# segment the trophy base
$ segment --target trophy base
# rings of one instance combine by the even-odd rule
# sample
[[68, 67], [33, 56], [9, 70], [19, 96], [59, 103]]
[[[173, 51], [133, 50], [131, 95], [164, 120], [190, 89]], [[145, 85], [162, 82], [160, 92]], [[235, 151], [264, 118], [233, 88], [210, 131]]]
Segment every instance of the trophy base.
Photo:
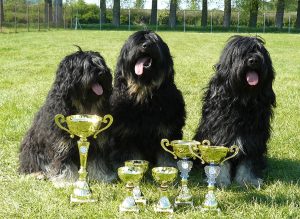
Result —
[[122, 212], [134, 212], [138, 213], [139, 211], [138, 207], [136, 206], [130, 207], [130, 208], [122, 206], [122, 203], [119, 207], [119, 211]]
[[194, 207], [193, 202], [193, 200], [185, 201], [179, 200], [175, 200], [174, 206], [175, 208], [179, 208], [184, 207], [182, 208], [189, 207]]
[[143, 197], [137, 197], [139, 198], [134, 198], [136, 203], [138, 204], [145, 205], [147, 204], [147, 200]]
[[171, 215], [174, 211], [173, 208], [162, 208], [159, 206], [155, 206], [154, 211], [157, 213], [171, 213]]
[[89, 197], [81, 196], [76, 196], [72, 194], [70, 198], [70, 203], [92, 203], [97, 201], [97, 199], [92, 198], [94, 197], [88, 196]]
[[201, 212], [205, 213], [206, 212], [214, 213], [219, 214], [221, 213], [221, 209], [217, 207], [210, 207], [204, 206], [200, 206], [199, 208]]

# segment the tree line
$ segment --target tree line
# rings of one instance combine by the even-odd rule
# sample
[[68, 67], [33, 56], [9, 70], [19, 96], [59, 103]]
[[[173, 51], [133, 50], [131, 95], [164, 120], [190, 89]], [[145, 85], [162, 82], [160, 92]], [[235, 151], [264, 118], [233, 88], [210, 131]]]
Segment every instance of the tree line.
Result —
[[[262, 0], [221, 0], [218, 2], [224, 4], [223, 25], [224, 28], [230, 28], [233, 10], [241, 10], [248, 14], [248, 26], [255, 28], [257, 25], [258, 15], [260, 10], [271, 10], [276, 11], [275, 20], [275, 26], [278, 28], [282, 28], [284, 23], [284, 12], [289, 9], [290, 10], [297, 11], [296, 18], [295, 27], [300, 29], [300, 0], [268, 0], [270, 1]], [[181, 1], [185, 1], [185, 5], [190, 9], [196, 9], [201, 10], [201, 27], [206, 27], [208, 23], [208, 5], [211, 0], [168, 0], [169, 7], [168, 24], [170, 28], [175, 28], [177, 23], [177, 12], [179, 9]], [[101, 13], [100, 18], [102, 24], [107, 23], [107, 6], [108, 2], [113, 4], [112, 13], [112, 25], [116, 27], [120, 27], [121, 6], [128, 5], [130, 1], [128, 0], [99, 0]], [[63, 0], [30, 0], [33, 2], [35, 1], [44, 3], [44, 21], [47, 22], [50, 18], [54, 22], [59, 23], [63, 23]], [[158, 0], [151, 0], [151, 11], [149, 23], [151, 25], [156, 25], [158, 19], [157, 15], [158, 9]], [[72, 5], [77, 8], [83, 7], [85, 4], [84, 0], [67, 0], [65, 4]], [[134, 4], [134, 8], [143, 8], [146, 0], [131, 0]], [[0, 0], [0, 24], [4, 23], [4, 12], [3, 8], [4, 0]], [[29, 0], [5, 0], [5, 3], [25, 3]]]

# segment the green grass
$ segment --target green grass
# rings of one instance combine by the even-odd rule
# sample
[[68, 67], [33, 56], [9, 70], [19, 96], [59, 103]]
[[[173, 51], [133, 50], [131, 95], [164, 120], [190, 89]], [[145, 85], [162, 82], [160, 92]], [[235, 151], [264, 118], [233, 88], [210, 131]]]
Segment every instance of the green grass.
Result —
[[[21, 176], [17, 173], [19, 144], [30, 125], [35, 114], [43, 103], [53, 81], [55, 72], [59, 62], [66, 55], [75, 51], [73, 44], [79, 45], [85, 50], [95, 50], [101, 52], [111, 69], [115, 68], [117, 56], [122, 45], [131, 32], [69, 31], [52, 31], [44, 32], [9, 34], [0, 34], [0, 170], [0, 218], [84, 218], [113, 218], [120, 217], [118, 206], [125, 194], [124, 186], [120, 183], [110, 184], [91, 182], [91, 187], [94, 193], [99, 199], [98, 203], [75, 206], [69, 205], [69, 195], [73, 189], [55, 189], [49, 181], [39, 181], [27, 176]], [[300, 147], [300, 42], [299, 35], [277, 34], [266, 34], [261, 35], [267, 42], [266, 46], [270, 53], [277, 73], [274, 88], [277, 95], [277, 107], [275, 111], [275, 118], [272, 123], [273, 132], [269, 145], [268, 160], [270, 165], [265, 174], [265, 186], [259, 191], [250, 188], [246, 189], [233, 185], [225, 190], [218, 190], [217, 194], [222, 210], [222, 215], [227, 218], [300, 218]], [[200, 116], [201, 105], [200, 100], [205, 86], [213, 73], [212, 65], [216, 63], [230, 33], [220, 33], [214, 34], [200, 33], [158, 32], [168, 44], [174, 59], [176, 74], [175, 79], [178, 87], [182, 90], [186, 102], [187, 118], [183, 136], [187, 139], [192, 138]], [[166, 218], [154, 213], [152, 206], [158, 198], [157, 187], [149, 175], [141, 186], [145, 194], [150, 200], [149, 206], [138, 215], [129, 215], [130, 218]], [[206, 185], [199, 171], [193, 171], [190, 182], [190, 187], [195, 198], [195, 204], [199, 205], [203, 200], [206, 189]], [[203, 214], [196, 210], [189, 209], [182, 212], [176, 212], [173, 218], [208, 218]], [[177, 183], [170, 189], [171, 201], [177, 194]]]

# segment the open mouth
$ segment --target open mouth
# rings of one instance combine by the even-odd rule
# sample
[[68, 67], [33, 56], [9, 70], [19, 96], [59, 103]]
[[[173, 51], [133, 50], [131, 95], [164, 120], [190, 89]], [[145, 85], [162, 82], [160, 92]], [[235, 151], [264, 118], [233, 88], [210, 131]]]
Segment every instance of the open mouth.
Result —
[[101, 96], [103, 93], [103, 89], [102, 85], [96, 82], [96, 83], [93, 84], [92, 87], [91, 87], [93, 91], [97, 96]]
[[152, 63], [152, 58], [148, 56], [144, 57], [142, 57], [138, 59], [135, 65], [135, 74], [137, 75], [141, 75], [143, 74], [145, 69], [149, 69], [151, 67]]
[[248, 85], [252, 86], [256, 86], [257, 85], [259, 81], [259, 77], [257, 72], [252, 70], [250, 72], [249, 70], [246, 74], [246, 80], [248, 84]]

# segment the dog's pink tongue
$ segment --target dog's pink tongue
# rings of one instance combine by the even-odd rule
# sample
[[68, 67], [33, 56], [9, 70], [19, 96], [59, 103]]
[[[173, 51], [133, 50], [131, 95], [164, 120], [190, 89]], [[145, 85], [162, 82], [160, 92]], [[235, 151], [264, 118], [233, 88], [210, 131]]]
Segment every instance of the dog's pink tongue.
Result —
[[142, 58], [138, 59], [138, 60], [135, 65], [135, 72], [137, 75], [141, 75], [143, 74], [144, 64], [150, 59], [147, 57]]
[[250, 71], [252, 72], [248, 72], [246, 75], [246, 78], [249, 85], [254, 86], [258, 84], [259, 79], [258, 74], [254, 71]]
[[103, 87], [98, 83], [96, 83], [92, 85], [92, 90], [93, 90], [95, 94], [99, 96], [103, 94]]

